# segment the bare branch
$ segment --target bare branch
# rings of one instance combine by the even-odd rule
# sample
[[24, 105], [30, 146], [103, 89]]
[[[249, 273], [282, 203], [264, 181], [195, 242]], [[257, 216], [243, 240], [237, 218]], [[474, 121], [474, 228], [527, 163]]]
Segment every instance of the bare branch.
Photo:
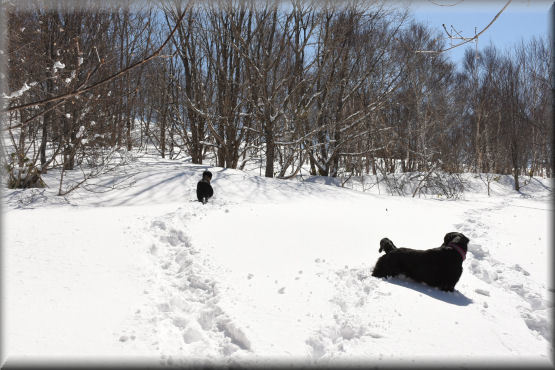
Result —
[[186, 9], [181, 15], [177, 21], [176, 24], [167, 38], [161, 46], [149, 56], [98, 82], [83, 88], [79, 88], [69, 93], [33, 102], [15, 106], [2, 110], [4, 112], [11, 112], [31, 107], [43, 105], [48, 103], [67, 99], [76, 96], [105, 84], [127, 73], [133, 69], [148, 62], [158, 56], [171, 39], [179, 26], [187, 11]]
[[[465, 41], [444, 49], [438, 51], [432, 50], [414, 50], [415, 53], [420, 53], [439, 54], [453, 49], [457, 47], [461, 46], [479, 38], [498, 18], [501, 14], [508, 6], [512, 0], [508, 0], [504, 6], [496, 15], [487, 26], [474, 36], [470, 38], [464, 38], [461, 36]], [[449, 36], [451, 35], [446, 31]]]

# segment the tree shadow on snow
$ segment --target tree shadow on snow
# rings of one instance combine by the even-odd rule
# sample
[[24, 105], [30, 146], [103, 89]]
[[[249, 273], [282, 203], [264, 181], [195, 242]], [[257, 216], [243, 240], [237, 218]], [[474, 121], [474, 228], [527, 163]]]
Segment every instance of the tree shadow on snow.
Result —
[[446, 292], [434, 287], [429, 286], [421, 283], [416, 282], [405, 277], [391, 277], [384, 280], [390, 283], [407, 288], [411, 289], [435, 299], [451, 304], [462, 306], [467, 306], [474, 302], [473, 300], [467, 297], [459, 291], [455, 289], [455, 292]]

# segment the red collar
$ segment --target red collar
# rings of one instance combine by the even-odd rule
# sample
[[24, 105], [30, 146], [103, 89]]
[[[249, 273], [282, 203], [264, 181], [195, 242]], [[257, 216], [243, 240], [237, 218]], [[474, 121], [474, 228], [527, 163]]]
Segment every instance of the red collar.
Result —
[[448, 245], [449, 247], [453, 247], [461, 256], [463, 260], [464, 261], [466, 257], [466, 252], [458, 245], [453, 243], [449, 243]]

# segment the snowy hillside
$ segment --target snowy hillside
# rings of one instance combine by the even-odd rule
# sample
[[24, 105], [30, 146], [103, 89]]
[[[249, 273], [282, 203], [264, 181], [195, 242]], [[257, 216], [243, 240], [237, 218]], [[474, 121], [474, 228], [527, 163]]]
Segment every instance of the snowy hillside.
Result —
[[[489, 198], [481, 180], [469, 176], [470, 189], [459, 201], [392, 196], [374, 186], [368, 193], [309, 181], [267, 179], [242, 171], [194, 165], [184, 162], [143, 157], [116, 173], [101, 179], [88, 191], [82, 189], [58, 198], [54, 172], [45, 177], [50, 189], [3, 190], [3, 363], [14, 364], [29, 361], [92, 363], [189, 364], [193, 363], [258, 365], [271, 364], [315, 365], [364, 364], [370, 365], [447, 363], [460, 365], [521, 364], [552, 365], [551, 230], [551, 181], [535, 178], [518, 194], [503, 179], [495, 183]], [[399, 278], [384, 280], [369, 276], [378, 257], [379, 240], [387, 236], [399, 246], [426, 249], [439, 246], [446, 232], [462, 231], [470, 240], [463, 275], [452, 294]], [[214, 199], [206, 206], [194, 201], [195, 184], [207, 167], [213, 172]], [[116, 184], [116, 190], [103, 191]]]

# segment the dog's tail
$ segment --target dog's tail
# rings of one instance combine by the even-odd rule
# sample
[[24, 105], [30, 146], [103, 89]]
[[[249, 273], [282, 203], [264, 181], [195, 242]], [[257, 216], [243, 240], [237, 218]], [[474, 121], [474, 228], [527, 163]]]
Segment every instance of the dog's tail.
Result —
[[386, 238], [384, 238], [380, 241], [380, 245], [379, 252], [385, 251], [386, 254], [392, 251], [393, 250], [397, 249], [397, 248], [390, 239]]

